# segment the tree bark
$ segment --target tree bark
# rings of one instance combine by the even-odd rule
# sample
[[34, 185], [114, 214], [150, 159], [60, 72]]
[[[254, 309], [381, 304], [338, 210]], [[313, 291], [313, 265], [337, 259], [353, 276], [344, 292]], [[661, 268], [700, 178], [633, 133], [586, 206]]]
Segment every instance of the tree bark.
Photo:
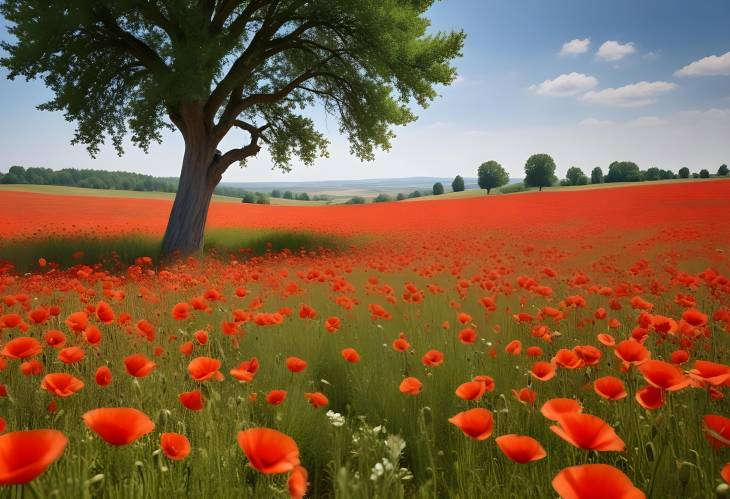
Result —
[[203, 247], [204, 232], [209, 206], [214, 189], [220, 181], [222, 175], [210, 167], [216, 159], [215, 145], [210, 138], [202, 118], [202, 105], [192, 105], [182, 109], [180, 126], [185, 140], [185, 148], [178, 188], [170, 215], [162, 246], [162, 253], [167, 256], [176, 255], [183, 256], [201, 252]]

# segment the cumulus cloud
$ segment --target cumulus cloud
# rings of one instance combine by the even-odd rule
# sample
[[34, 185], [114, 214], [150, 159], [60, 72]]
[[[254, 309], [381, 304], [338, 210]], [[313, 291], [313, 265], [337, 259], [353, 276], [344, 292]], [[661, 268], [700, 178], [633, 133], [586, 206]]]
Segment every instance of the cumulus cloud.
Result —
[[581, 54], [587, 52], [590, 44], [590, 38], [586, 38], [584, 39], [574, 39], [570, 41], [563, 44], [559, 55], [574, 55]]
[[726, 76], [730, 75], [730, 51], [720, 56], [712, 55], [693, 62], [686, 66], [675, 72], [675, 76], [697, 76], [718, 75], [722, 75]]
[[654, 103], [657, 96], [675, 89], [677, 85], [673, 83], [661, 81], [651, 82], [644, 81], [616, 88], [609, 88], [598, 91], [590, 91], [583, 95], [582, 99], [589, 103], [620, 107], [640, 107], [649, 105]]
[[637, 127], [654, 127], [666, 125], [670, 122], [666, 120], [655, 116], [643, 116], [632, 120], [627, 123], [628, 126]]
[[546, 80], [539, 84], [530, 86], [528, 89], [539, 95], [552, 96], [574, 96], [585, 92], [592, 89], [599, 83], [595, 77], [575, 72], [567, 74], [563, 74], [552, 80]]
[[616, 61], [636, 52], [633, 42], [622, 44], [616, 41], [605, 41], [600, 47], [596, 55], [597, 58], [607, 61]]

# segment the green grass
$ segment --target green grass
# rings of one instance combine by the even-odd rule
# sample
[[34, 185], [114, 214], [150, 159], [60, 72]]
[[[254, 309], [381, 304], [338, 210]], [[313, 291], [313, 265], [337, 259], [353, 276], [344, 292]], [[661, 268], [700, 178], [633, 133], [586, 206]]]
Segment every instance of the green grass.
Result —
[[[40, 258], [59, 264], [61, 269], [80, 264], [96, 265], [101, 263], [104, 268], [119, 271], [134, 263], [136, 258], [148, 256], [157, 261], [161, 251], [161, 239], [150, 236], [136, 236], [125, 235], [117, 237], [105, 237], [101, 238], [87, 237], [70, 239], [59, 237], [40, 238], [0, 241], [0, 261], [10, 261], [14, 266], [16, 271], [21, 273], [39, 270], [38, 262]], [[276, 253], [286, 249], [296, 253], [300, 251], [341, 250], [347, 246], [348, 241], [328, 234], [318, 234], [305, 232], [259, 229], [208, 229], [206, 233], [204, 245], [205, 251], [210, 256], [222, 256], [237, 255], [244, 258], [262, 255], [271, 252]]]

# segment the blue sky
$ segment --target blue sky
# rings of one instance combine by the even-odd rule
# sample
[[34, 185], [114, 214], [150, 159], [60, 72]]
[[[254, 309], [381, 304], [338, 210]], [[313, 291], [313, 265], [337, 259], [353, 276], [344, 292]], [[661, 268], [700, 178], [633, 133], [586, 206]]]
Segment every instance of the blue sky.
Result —
[[[375, 163], [362, 163], [349, 155], [347, 143], [338, 136], [334, 120], [320, 120], [320, 125], [331, 141], [331, 156], [308, 168], [297, 164], [289, 175], [273, 171], [264, 151], [244, 169], [232, 165], [223, 180], [234, 181], [348, 179], [424, 175], [433, 176], [474, 175], [479, 164], [492, 158], [502, 163], [513, 177], [521, 177], [525, 160], [531, 153], [546, 152], [555, 157], [559, 175], [575, 164], [587, 171], [596, 166], [606, 167], [612, 160], [634, 160], [643, 167], [715, 169], [730, 160], [730, 2], [725, 0], [445, 0], [435, 5], [430, 14], [434, 29], [463, 29], [468, 33], [463, 57], [456, 62], [460, 77], [452, 87], [440, 89], [441, 97], [423, 112], [416, 123], [396, 130], [397, 137], [390, 152], [378, 154]], [[38, 112], [34, 107], [50, 95], [40, 82], [8, 81], [0, 70], [0, 171], [12, 165], [119, 169], [167, 176], [178, 175], [183, 143], [177, 133], [166, 134], [162, 145], [153, 145], [148, 155], [128, 146], [126, 155], [119, 159], [109, 146], [95, 159], [90, 158], [83, 147], [68, 145], [74, 128], [58, 113]], [[238, 146], [235, 133], [223, 145]], [[4, 22], [0, 36], [7, 39]]]

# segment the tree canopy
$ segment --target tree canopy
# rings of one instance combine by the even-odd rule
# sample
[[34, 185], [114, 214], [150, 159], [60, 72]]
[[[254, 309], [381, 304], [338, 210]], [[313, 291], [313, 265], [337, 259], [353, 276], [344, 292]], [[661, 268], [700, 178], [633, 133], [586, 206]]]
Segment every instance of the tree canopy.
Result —
[[604, 177], [603, 172], [601, 168], [597, 166], [592, 169], [591, 174], [591, 184], [596, 184], [603, 183]]
[[629, 161], [615, 161], [609, 165], [608, 172], [604, 179], [606, 183], [619, 182], [636, 182], [642, 180], [641, 172], [637, 164]]
[[536, 154], [527, 159], [525, 166], [525, 177], [524, 184], [528, 187], [538, 187], [540, 191], [544, 188], [552, 185], [556, 182], [555, 173], [556, 166], [552, 157], [547, 154]]
[[487, 194], [489, 194], [492, 188], [496, 188], [506, 184], [509, 182], [509, 177], [507, 172], [498, 162], [491, 160], [480, 165], [478, 169], [478, 184], [480, 188], [487, 190]]
[[585, 185], [588, 183], [588, 179], [582, 170], [578, 167], [571, 167], [567, 170], [566, 177], [569, 185]]
[[465, 190], [465, 183], [463, 177], [457, 174], [451, 184], [453, 193], [454, 192], [461, 192]]

